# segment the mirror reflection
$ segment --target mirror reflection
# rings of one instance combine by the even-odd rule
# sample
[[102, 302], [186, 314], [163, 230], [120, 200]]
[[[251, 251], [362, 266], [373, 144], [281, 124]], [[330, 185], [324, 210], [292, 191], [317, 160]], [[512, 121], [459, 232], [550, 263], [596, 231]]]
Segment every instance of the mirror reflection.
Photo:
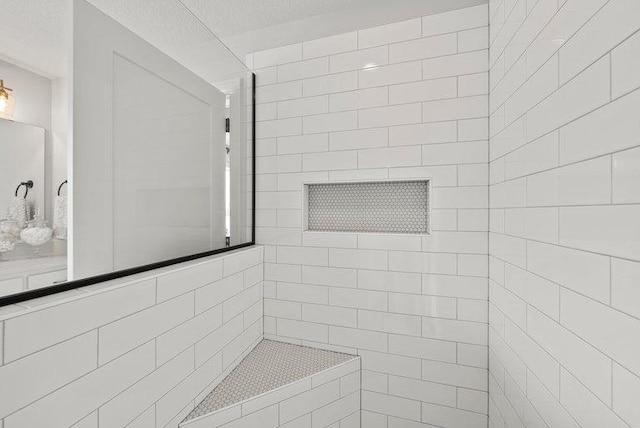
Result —
[[[185, 7], [163, 11], [166, 16], [150, 18], [145, 12], [145, 2], [124, 3], [98, 0], [54, 0], [41, 11], [39, 4], [14, 2], [8, 6], [14, 30], [1, 29], [0, 64], [0, 221], [0, 296], [159, 263], [252, 243], [252, 73]], [[190, 34], [177, 35], [168, 23], [178, 18], [189, 23]], [[29, 24], [45, 14], [49, 27]], [[26, 33], [33, 26], [35, 34]]]

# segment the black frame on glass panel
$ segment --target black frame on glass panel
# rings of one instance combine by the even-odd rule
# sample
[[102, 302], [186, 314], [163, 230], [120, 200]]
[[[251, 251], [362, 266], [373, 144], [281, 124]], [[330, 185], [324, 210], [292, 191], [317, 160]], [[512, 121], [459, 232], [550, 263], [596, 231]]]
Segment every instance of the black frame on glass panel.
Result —
[[167, 260], [145, 265], [72, 281], [68, 281], [50, 286], [6, 296], [0, 297], [0, 307], [55, 294], [91, 285], [137, 274], [173, 265], [231, 251], [255, 245], [255, 236], [256, 230], [255, 225], [256, 191], [255, 193], [256, 179], [255, 171], [256, 165], [256, 157], [255, 153], [256, 139], [256, 76], [253, 72], [251, 76], [252, 84], [252, 115], [251, 119], [252, 127], [251, 145], [252, 149], [251, 157], [252, 169], [251, 180], [252, 184], [251, 231], [251, 241], [245, 243], [213, 250]]

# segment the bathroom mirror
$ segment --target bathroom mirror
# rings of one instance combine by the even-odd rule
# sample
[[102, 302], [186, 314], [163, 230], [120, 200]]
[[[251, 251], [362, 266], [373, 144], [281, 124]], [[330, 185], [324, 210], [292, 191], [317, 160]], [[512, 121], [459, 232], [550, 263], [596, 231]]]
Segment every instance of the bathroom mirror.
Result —
[[[54, 275], [39, 283], [37, 294], [28, 286], [7, 285], [0, 293], [0, 303], [15, 302], [172, 264], [253, 244], [253, 211], [254, 76], [243, 63], [236, 57], [181, 2], [171, 2], [171, 7], [153, 10], [163, 16], [149, 16], [146, 12], [151, 1], [115, 2], [107, 0], [54, 0], [66, 13], [58, 16], [58, 27], [69, 31], [65, 45], [51, 47], [66, 60], [60, 76], [71, 76], [63, 95], [68, 96], [64, 121], [65, 162], [49, 167], [57, 173], [47, 172], [47, 159], [54, 161], [61, 157], [49, 151], [50, 140], [58, 134], [45, 128], [44, 210], [40, 214], [52, 227], [56, 212], [57, 186], [61, 185], [61, 196], [67, 198], [67, 231], [62, 246], [66, 255], [64, 277]], [[17, 114], [23, 91], [14, 90]], [[16, 12], [16, 20], [24, 20], [25, 29], [30, 18]], [[42, 262], [41, 255], [26, 262], [32, 266]], [[45, 37], [40, 34], [40, 50], [45, 51]], [[182, 23], [179, 29], [170, 24], [177, 19]], [[0, 264], [0, 272], [7, 271], [8, 264]], [[30, 56], [13, 62], [26, 63]], [[52, 99], [61, 93], [50, 93]]]

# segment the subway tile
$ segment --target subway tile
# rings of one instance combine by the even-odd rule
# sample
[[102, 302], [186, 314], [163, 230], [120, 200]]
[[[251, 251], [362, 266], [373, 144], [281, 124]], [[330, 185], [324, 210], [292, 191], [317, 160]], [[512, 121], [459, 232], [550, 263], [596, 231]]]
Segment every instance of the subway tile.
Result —
[[384, 168], [378, 168], [376, 169], [356, 169], [337, 171], [330, 171], [330, 175], [329, 177], [330, 181], [350, 181], [373, 180], [379, 180], [388, 178], [388, 169]]
[[354, 91], [331, 94], [329, 98], [329, 108], [331, 112], [335, 112], [362, 109], [389, 105], [389, 98], [388, 89], [385, 87], [377, 87]]
[[486, 410], [488, 398], [488, 393], [484, 391], [478, 391], [469, 389], [457, 388], [457, 407], [462, 410], [466, 410], [471, 411], [478, 413], [485, 414], [487, 410]]
[[456, 357], [456, 344], [448, 341], [438, 340], [400, 335], [390, 334], [388, 338], [389, 352], [393, 354], [397, 354], [412, 357], [416, 357], [431, 360], [455, 363]]
[[239, 316], [234, 319], [226, 323], [196, 343], [194, 350], [195, 350], [195, 367], [200, 367], [217, 354], [220, 355], [224, 347], [229, 344], [232, 340], [240, 335], [243, 331], [243, 316]]
[[356, 51], [330, 56], [330, 73], [337, 73], [355, 70], [372, 68], [387, 65], [389, 59], [388, 46], [382, 46], [366, 49], [361, 49]]
[[506, 234], [518, 237], [550, 243], [558, 243], [559, 217], [559, 209], [552, 207], [546, 208], [513, 208], [504, 210], [504, 230]]
[[640, 424], [640, 410], [637, 405], [640, 395], [640, 378], [636, 375], [618, 364], [613, 363], [613, 395], [614, 399], [612, 408], [629, 426], [634, 426]]
[[[559, 160], [561, 164], [579, 161], [625, 149], [634, 147], [638, 145], [637, 136], [640, 132], [640, 121], [635, 120], [633, 113], [640, 102], [640, 91], [635, 91], [630, 94], [614, 101], [582, 117], [560, 129], [559, 152]], [[601, 143], [607, 140], [607, 144]]]
[[466, 299], [457, 299], [457, 319], [463, 320], [481, 322], [488, 322], [488, 305], [486, 301]]
[[256, 108], [256, 110], [261, 109], [262, 103], [271, 103], [280, 101], [300, 98], [303, 94], [303, 84], [299, 81], [292, 81], [294, 82], [280, 83], [256, 87], [256, 98], [260, 104]]
[[[244, 289], [243, 276], [242, 271], [195, 291], [195, 313], [198, 314], [221, 303], [225, 300], [239, 293]], [[186, 299], [184, 303], [186, 306]]]
[[273, 299], [264, 299], [264, 315], [276, 318], [281, 318], [301, 320], [302, 305], [300, 303], [281, 300]]
[[422, 360], [422, 379], [447, 385], [470, 388], [485, 391], [487, 390], [487, 371], [484, 369], [463, 366], [441, 362], [426, 360]]
[[191, 291], [221, 279], [223, 275], [223, 262], [220, 260], [211, 260], [164, 275], [157, 277], [157, 301], [160, 303], [180, 295]]
[[[354, 71], [317, 77], [303, 80], [302, 83], [302, 93], [305, 97], [329, 94], [358, 89], [358, 74]], [[291, 82], [291, 84], [300, 84], [299, 80], [298, 82]]]
[[558, 166], [558, 132], [552, 132], [531, 143], [521, 147], [505, 156], [505, 177], [507, 180], [524, 176], [554, 168]]
[[541, 416], [550, 426], [557, 427], [578, 428], [579, 426], [575, 420], [560, 403], [542, 384], [538, 379], [529, 372], [527, 378], [527, 397], [533, 406], [537, 409]]
[[446, 100], [432, 101], [423, 103], [423, 122], [433, 122], [488, 117], [488, 101], [487, 96], [482, 96], [459, 98]]
[[319, 266], [327, 266], [328, 262], [328, 249], [324, 248], [302, 247], [293, 247], [279, 246], [277, 250], [277, 263], [306, 265]]
[[329, 304], [335, 306], [382, 311], [386, 311], [388, 307], [388, 298], [386, 292], [363, 290], [359, 290], [340, 288], [329, 288]]
[[358, 111], [358, 128], [373, 128], [385, 126], [394, 126], [420, 123], [422, 111], [420, 103], [408, 104], [393, 106], [364, 109]]
[[343, 131], [357, 128], [358, 122], [358, 114], [354, 111], [347, 112], [332, 113], [303, 117], [303, 129], [305, 134], [328, 132], [339, 131]]
[[602, 352], [630, 370], [637, 373], [640, 367], [640, 345], [636, 339], [640, 330], [640, 322], [636, 319], [600, 303], [567, 290], [561, 290], [561, 324]]
[[533, 273], [597, 300], [608, 303], [610, 295], [610, 263], [608, 257], [562, 247], [529, 241], [527, 245], [527, 269]]
[[574, 375], [605, 403], [611, 404], [611, 389], [612, 385], [611, 372], [611, 360], [584, 341], [538, 311], [532, 309], [528, 310], [527, 326], [527, 333], [551, 355], [566, 369]]
[[431, 235], [423, 238], [423, 251], [434, 252], [457, 253], [486, 254], [488, 250], [488, 234], [485, 232], [446, 232], [435, 232]]
[[488, 351], [487, 346], [471, 345], [469, 344], [457, 343], [457, 363], [459, 364], [488, 369]]
[[[446, 187], [455, 186], [457, 183], [457, 165], [434, 165], [436, 166], [405, 167], [393, 168], [389, 169], [389, 178], [394, 179], [423, 179], [428, 178], [432, 188], [445, 186]], [[450, 213], [453, 211], [453, 221], [455, 226], [455, 210], [433, 210], [431, 219], [432, 227], [435, 231], [439, 222], [437, 215], [447, 212], [447, 222], [451, 221]], [[444, 219], [441, 216], [440, 220]]]
[[628, 37], [638, 29], [637, 21], [632, 18], [640, 13], [640, 4], [632, 0], [618, 0], [620, 1], [609, 2], [592, 17], [578, 33], [564, 44], [560, 50], [560, 73], [561, 83], [569, 80]]
[[279, 65], [277, 72], [279, 82], [284, 82], [320, 76], [328, 74], [329, 68], [329, 59], [325, 57], [321, 58], [310, 59], [289, 64]]
[[464, 52], [475, 51], [484, 49], [488, 49], [489, 28], [487, 26], [458, 32], [458, 53]]
[[611, 287], [611, 305], [615, 308], [634, 316], [640, 319], [640, 289], [637, 285], [640, 280], [640, 263], [620, 259], [612, 258]]
[[203, 313], [157, 337], [156, 342], [157, 361], [160, 366], [170, 360], [208, 335], [222, 325], [222, 306], [219, 305]]
[[310, 97], [293, 100], [281, 101], [277, 103], [277, 115], [278, 119], [282, 119], [296, 117], [327, 113], [329, 110], [329, 105], [328, 98], [325, 94], [324, 96]]
[[328, 291], [327, 287], [321, 286], [279, 282], [277, 286], [277, 298], [279, 299], [300, 302], [324, 304], [328, 303]]
[[482, 163], [487, 161], [488, 152], [487, 148], [489, 144], [485, 141], [476, 141], [472, 142], [452, 143], [432, 144], [424, 145], [422, 152], [422, 161], [423, 165], [441, 165], [454, 164], [477, 163]]
[[422, 63], [419, 61], [408, 62], [390, 65], [369, 68], [358, 71], [359, 85], [360, 89], [379, 86], [383, 86], [418, 81], [422, 79]]
[[352, 233], [342, 233], [338, 232], [334, 233], [328, 232], [320, 232], [306, 231], [303, 235], [303, 246], [318, 247], [347, 248], [357, 248], [357, 235]]
[[357, 288], [381, 291], [389, 291], [403, 293], [421, 294], [421, 277], [419, 273], [396, 272], [391, 272], [367, 270], [357, 270]]
[[259, 138], [273, 138], [294, 135], [298, 135], [302, 133], [302, 118], [289, 118], [287, 119], [282, 119], [258, 122], [256, 124], [256, 133]]
[[320, 152], [324, 152], [328, 150], [328, 134], [312, 134], [308, 135], [300, 136], [282, 137], [277, 139], [277, 150], [279, 155]]
[[253, 64], [254, 68], [263, 68], [276, 65], [298, 61], [302, 60], [302, 44], [296, 44], [257, 52], [253, 54]]
[[446, 78], [394, 85], [389, 87], [389, 104], [403, 104], [452, 98], [457, 97], [457, 82], [455, 77], [453, 78]]
[[103, 426], [125, 426], [136, 417], [140, 409], [144, 409], [150, 406], [191, 373], [194, 367], [194, 349], [189, 349], [152, 373], [104, 405], [99, 408], [99, 424]]
[[457, 53], [457, 33], [436, 35], [430, 37], [417, 39], [404, 42], [389, 45], [389, 59], [390, 63], [396, 63], [442, 56], [449, 55]]
[[425, 80], [484, 72], [488, 72], [488, 66], [487, 59], [488, 55], [486, 50], [464, 53], [422, 60], [422, 76]]
[[186, 321], [194, 316], [194, 295], [186, 294], [114, 322], [99, 329], [99, 364], [102, 365], [143, 343], [154, 338]]
[[607, 103], [610, 99], [610, 61], [608, 55], [591, 66], [586, 70], [527, 112], [527, 136], [529, 141], [536, 139]]
[[595, 159], [554, 169], [527, 177], [527, 198], [528, 206], [588, 205], [607, 204], [611, 202], [611, 159], [607, 157], [601, 157]]
[[433, 403], [453, 407], [456, 405], [456, 388], [452, 386], [443, 384], [395, 376], [389, 376], [389, 395], [425, 402]]
[[333, 268], [312, 266], [302, 266], [302, 282], [308, 284], [322, 285], [340, 287], [355, 288], [358, 282], [358, 278], [357, 271], [350, 269]]
[[612, 159], [612, 202], [616, 204], [625, 203], [640, 203], [640, 148], [629, 150], [613, 154]]
[[423, 322], [422, 336], [428, 338], [452, 341], [478, 345], [487, 345], [487, 324], [466, 321], [441, 319], [424, 317]]
[[370, 330], [388, 333], [403, 334], [414, 336], [420, 336], [421, 332], [421, 320], [419, 316], [371, 311], [358, 310], [358, 329]]
[[458, 95], [460, 97], [464, 97], [482, 95], [489, 95], [489, 77], [487, 72], [483, 73], [471, 74], [457, 77]]
[[261, 301], [261, 294], [259, 285], [255, 285], [230, 298], [223, 303], [223, 321], [227, 322], [236, 316], [244, 312], [248, 312], [252, 306]]
[[389, 144], [392, 146], [409, 145], [426, 144], [433, 144], [457, 141], [457, 128], [455, 120], [446, 122], [441, 122], [400, 126], [394, 126], [389, 129]]
[[70, 426], [119, 394], [153, 371], [155, 367], [155, 346], [150, 342], [139, 347], [120, 358], [68, 384], [28, 406], [23, 408], [4, 419], [4, 428], [12, 428], [46, 426]]
[[561, 380], [563, 389], [560, 397], [560, 401], [565, 408], [569, 411], [580, 425], [585, 428], [607, 427], [616, 428], [622, 428], [628, 426], [624, 422], [603, 403], [596, 398], [592, 393], [573, 376], [565, 370], [561, 368]]
[[387, 128], [369, 128], [371, 129], [356, 130], [352, 131], [332, 132], [329, 135], [329, 149], [332, 151], [369, 148], [382, 147], [387, 147], [389, 138]]
[[[640, 215], [640, 205], [626, 205], [622, 206], [576, 207], [560, 208], [559, 225], [560, 234], [559, 239], [560, 244], [574, 248], [625, 258], [640, 260], [640, 226], [637, 221]], [[588, 234], [584, 234], [586, 230], [590, 230]]]
[[277, 66], [271, 66], [266, 68], [256, 69], [253, 70], [256, 75], [256, 88], [263, 86], [277, 83]]
[[[321, 305], [303, 304], [302, 309], [301, 320], [321, 324], [355, 328], [357, 327], [357, 311], [353, 309]], [[329, 333], [329, 343], [332, 343], [332, 331], [330, 328]], [[351, 346], [351, 344], [343, 343], [344, 345]]]
[[138, 283], [131, 284], [121, 288], [104, 292], [9, 319], [4, 322], [4, 364], [94, 329], [152, 306], [155, 301], [155, 280], [149, 280]]
[[372, 351], [387, 352], [387, 334], [379, 331], [370, 331], [354, 328], [348, 328], [329, 325], [329, 343], [333, 345], [337, 345], [350, 347], [354, 347], [360, 350], [367, 350]]
[[422, 27], [420, 19], [414, 19], [381, 26], [358, 31], [359, 48], [361, 49], [376, 46], [384, 45], [406, 40], [416, 39], [422, 36]]
[[351, 32], [349, 33], [341, 34], [305, 42], [302, 44], [303, 54], [303, 58], [306, 59], [331, 55], [349, 51], [355, 51], [358, 47], [358, 38], [357, 32]]
[[559, 286], [532, 273], [517, 267], [510, 264], [505, 264], [505, 288], [510, 291], [536, 309], [555, 320], [559, 321]]
[[483, 278], [467, 277], [451, 275], [446, 275], [424, 274], [422, 277], [422, 294], [427, 295], [476, 299], [484, 300], [488, 300], [488, 285], [487, 278]]
[[79, 378], [94, 370], [97, 366], [97, 332], [94, 330], [31, 355], [4, 366], [0, 367], [0, 377], [5, 387], [0, 392], [0, 419]]
[[457, 270], [457, 259], [455, 254], [431, 253], [392, 251], [389, 254], [389, 270], [394, 271], [415, 272], [419, 273], [450, 274], [455, 274]]
[[339, 382], [336, 380], [313, 389], [310, 391], [303, 393], [279, 403], [279, 411], [280, 423], [288, 422], [297, 418], [309, 412], [314, 409], [321, 407], [334, 401], [339, 398]]
[[[319, 427], [336, 426], [339, 424], [340, 426], [351, 427], [359, 426], [360, 422], [358, 414], [360, 407], [360, 395], [357, 391], [349, 395], [313, 411], [312, 414], [313, 427]], [[355, 413], [355, 416], [349, 416]]]
[[418, 315], [423, 316], [428, 316], [440, 318], [448, 318], [452, 319], [456, 318], [456, 302], [453, 298], [432, 296], [420, 296], [412, 294], [403, 294], [390, 292], [388, 297], [389, 301], [389, 312]]
[[422, 403], [422, 422], [429, 424], [440, 426], [447, 425], [458, 427], [479, 427], [487, 425], [487, 416], [473, 412], [425, 403]]
[[256, 169], [258, 174], [266, 174], [287, 173], [300, 172], [302, 167], [301, 156], [298, 154], [292, 154], [288, 155], [270, 156], [256, 158]]
[[421, 410], [419, 401], [413, 400], [367, 391], [363, 391], [362, 396], [362, 405], [363, 409], [370, 409], [387, 415], [396, 416], [416, 421], [420, 420], [420, 416]]
[[332, 152], [309, 154], [303, 154], [303, 171], [321, 171], [328, 170], [351, 169], [357, 168], [357, 151], [340, 151], [336, 152]]
[[470, 28], [488, 26], [488, 7], [485, 5], [479, 5], [477, 6], [464, 8], [448, 12], [426, 16], [422, 18], [423, 30], [423, 37], [435, 34], [440, 34], [454, 32]]
[[[477, 163], [475, 164], [462, 164], [458, 165], [458, 184], [462, 186], [477, 186], [482, 185], [487, 186], [489, 183], [489, 167], [487, 163]], [[480, 230], [485, 230], [488, 219], [486, 215], [484, 224]], [[478, 216], [482, 217], [479, 210], [474, 210], [478, 212]], [[473, 218], [467, 217], [469, 221]]]
[[469, 141], [488, 140], [489, 136], [488, 131], [488, 120], [485, 118], [478, 118], [474, 119], [458, 120], [458, 141]]
[[358, 150], [358, 169], [365, 169], [384, 168], [397, 167], [418, 166], [422, 163], [420, 158], [422, 151], [420, 146], [407, 146], [405, 147], [382, 148]]
[[328, 343], [328, 326], [326, 325], [294, 320], [289, 320], [280, 318], [276, 320], [277, 326], [277, 335], [292, 338], [310, 340], [315, 342]]
[[359, 250], [345, 249], [329, 249], [329, 266], [335, 267], [365, 269], [382, 270], [387, 270], [388, 262], [388, 256], [387, 251], [377, 250]]
[[640, 87], [640, 61], [636, 54], [640, 49], [640, 33], [636, 33], [612, 51], [611, 55], [612, 67], [612, 97], [616, 98]]

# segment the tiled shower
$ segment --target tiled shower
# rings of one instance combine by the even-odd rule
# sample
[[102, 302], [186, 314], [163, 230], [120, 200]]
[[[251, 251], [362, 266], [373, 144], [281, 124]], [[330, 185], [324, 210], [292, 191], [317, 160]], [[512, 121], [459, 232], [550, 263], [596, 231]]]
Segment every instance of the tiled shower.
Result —
[[[488, 3], [250, 53], [245, 62], [256, 74], [255, 246], [78, 290], [0, 309], [0, 428], [63, 427], [176, 427], [487, 428], [640, 428], [640, 3], [636, 0], [492, 0]], [[285, 353], [301, 374], [260, 379], [260, 369], [286, 360], [277, 353]]]

